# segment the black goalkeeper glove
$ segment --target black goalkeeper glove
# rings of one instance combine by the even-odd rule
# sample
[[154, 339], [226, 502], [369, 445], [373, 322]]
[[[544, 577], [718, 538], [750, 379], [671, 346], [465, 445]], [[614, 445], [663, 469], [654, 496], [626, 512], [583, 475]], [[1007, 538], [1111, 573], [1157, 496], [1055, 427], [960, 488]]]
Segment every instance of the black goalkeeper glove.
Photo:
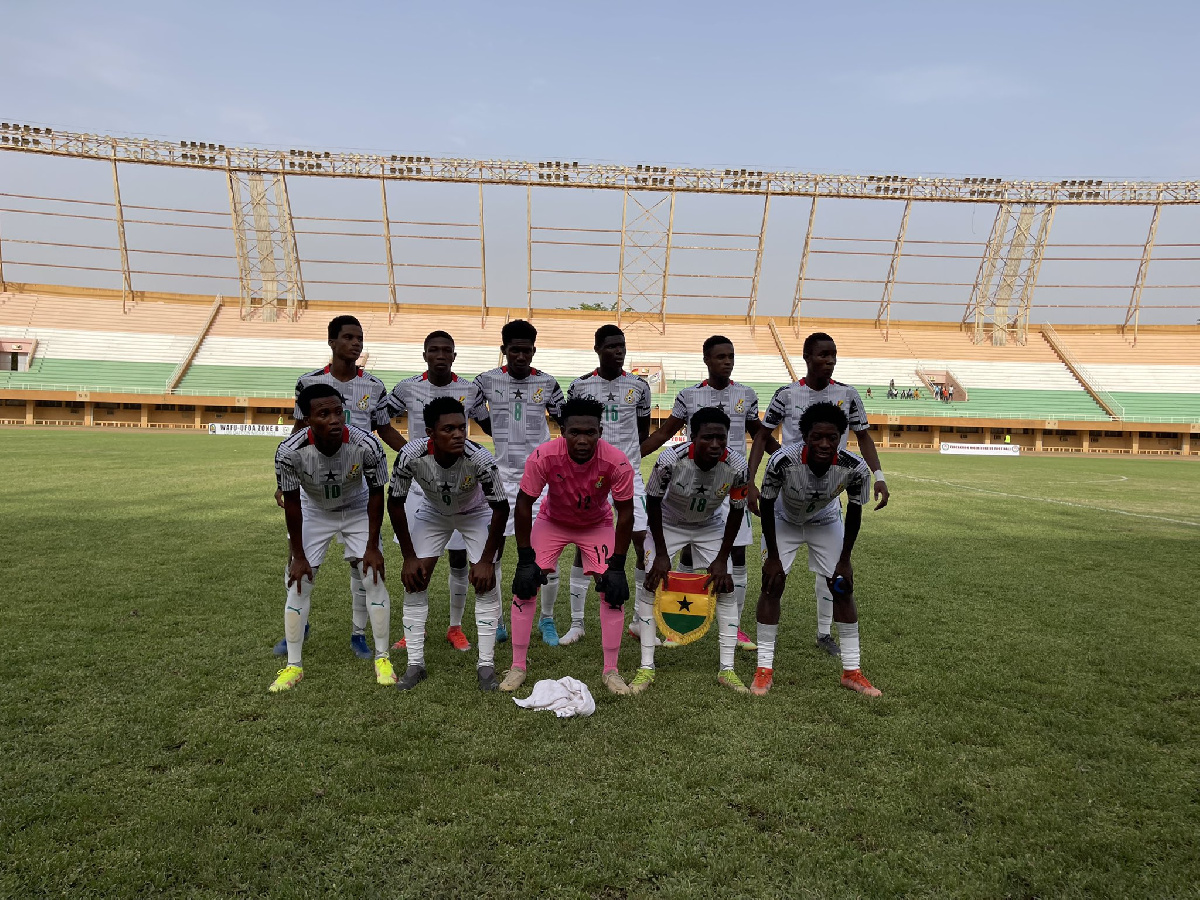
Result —
[[536, 552], [532, 547], [518, 548], [518, 562], [512, 584], [512, 591], [514, 596], [522, 600], [529, 600], [536, 596], [540, 587], [548, 581], [546, 577], [536, 560]]
[[622, 609], [629, 597], [629, 588], [624, 568], [626, 556], [623, 554], [609, 556], [608, 561], [608, 567], [606, 571], [601, 577], [597, 585], [598, 590], [604, 594], [605, 601], [612, 609]]

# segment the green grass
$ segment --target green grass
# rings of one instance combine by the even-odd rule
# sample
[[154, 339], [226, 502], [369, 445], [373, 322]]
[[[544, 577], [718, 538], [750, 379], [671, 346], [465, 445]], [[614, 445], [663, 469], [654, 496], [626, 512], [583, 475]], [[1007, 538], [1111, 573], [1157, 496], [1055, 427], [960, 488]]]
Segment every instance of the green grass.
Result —
[[[304, 683], [287, 696], [265, 692], [279, 664], [269, 650], [282, 631], [283, 524], [273, 500], [272, 442], [255, 438], [4, 430], [0, 628], [0, 896], [56, 895], [622, 897], [791, 896], [1197, 897], [1200, 772], [1200, 617], [1195, 586], [1200, 575], [1200, 465], [1179, 460], [945, 457], [886, 453], [893, 505], [867, 516], [855, 556], [866, 671], [885, 696], [873, 702], [837, 687], [836, 666], [813, 650], [812, 578], [798, 571], [788, 584], [773, 693], [763, 699], [732, 696], [715, 684], [716, 639], [660, 655], [658, 681], [642, 698], [609, 698], [599, 685], [599, 630], [592, 610], [584, 643], [552, 652], [534, 638], [531, 677], [582, 676], [597, 692], [595, 716], [563, 721], [476, 691], [472, 658], [445, 645], [445, 570], [434, 576], [428, 659], [431, 679], [409, 695], [377, 687], [348, 649], [349, 603], [345, 564], [331, 560], [318, 577]], [[631, 674], [637, 653], [627, 641], [621, 663]], [[752, 675], [753, 654], [738, 654], [741, 675]], [[395, 580], [400, 554], [389, 544], [388, 565]], [[750, 553], [753, 596], [758, 552]]]

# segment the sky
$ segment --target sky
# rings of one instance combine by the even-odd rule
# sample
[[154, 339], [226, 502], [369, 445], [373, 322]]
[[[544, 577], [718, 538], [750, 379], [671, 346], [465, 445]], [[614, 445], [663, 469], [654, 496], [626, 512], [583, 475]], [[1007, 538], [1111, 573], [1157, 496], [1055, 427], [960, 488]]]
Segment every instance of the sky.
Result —
[[[6, 58], [0, 74], [0, 114], [6, 120], [79, 131], [286, 148], [305, 147], [480, 158], [559, 159], [828, 172], [979, 175], [1012, 178], [1194, 179], [1200, 108], [1191, 97], [1200, 67], [1186, 40], [1200, 26], [1200, 6], [1184, 3], [965, 2], [753, 3], [306, 3], [106, 4], [1, 0]], [[807, 214], [807, 200], [773, 208], [771, 247], [779, 247], [779, 262], [763, 262], [765, 311], [787, 313], [796, 274], [796, 248]], [[1055, 222], [1055, 238], [1141, 243], [1150, 217], [1117, 210]], [[0, 190], [44, 182], [90, 195], [95, 169], [43, 171], [0, 153]], [[822, 213], [821, 226], [894, 238], [900, 212], [892, 203]], [[489, 276], [513, 282], [502, 293], [523, 291], [523, 241], [490, 249]], [[734, 214], [693, 203], [697, 231], [732, 218], [738, 231], [757, 232], [761, 210], [747, 203]], [[610, 203], [572, 193], [547, 205], [570, 220], [611, 219]], [[951, 214], [923, 214], [941, 237], [983, 241], [991, 214], [964, 226]], [[496, 192], [488, 229], [507, 232], [524, 226], [524, 204]], [[1159, 239], [1193, 240], [1197, 219], [1186, 210], [1164, 213]], [[1077, 279], [1107, 284], [1114, 269], [1129, 284], [1136, 262]], [[0, 238], [22, 227], [0, 211]], [[1195, 293], [1165, 291], [1176, 302], [1196, 302]], [[182, 197], [204, 193], [179, 181]], [[1169, 283], [1200, 282], [1188, 272]]]

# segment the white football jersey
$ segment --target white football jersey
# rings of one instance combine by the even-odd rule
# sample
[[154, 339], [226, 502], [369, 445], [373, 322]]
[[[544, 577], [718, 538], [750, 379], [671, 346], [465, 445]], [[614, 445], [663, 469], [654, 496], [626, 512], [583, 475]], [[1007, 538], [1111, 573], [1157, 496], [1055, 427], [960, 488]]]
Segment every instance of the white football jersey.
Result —
[[[335, 388], [342, 396], [347, 423], [368, 432], [376, 430], [375, 412], [378, 405], [387, 394], [387, 388], [381, 380], [360, 368], [356, 372], [356, 376], [348, 382], [339, 381], [331, 372], [332, 367], [328, 366], [306, 373], [299, 378], [296, 385], [296, 397], [304, 389], [314, 384], [327, 384]], [[304, 418], [297, 403], [293, 414], [296, 421]]]
[[695, 463], [693, 443], [687, 442], [666, 448], [660, 454], [651, 472], [646, 488], [646, 496], [661, 498], [663, 523], [690, 526], [712, 524], [714, 519], [723, 521], [723, 502], [728, 496], [732, 508], [745, 510], [749, 466], [743, 454], [727, 449], [721, 460], [706, 472]]
[[867, 430], [869, 426], [861, 398], [857, 390], [852, 386], [831, 380], [823, 390], [815, 390], [806, 384], [806, 379], [780, 387], [775, 393], [764, 417], [764, 425], [771, 431], [782, 424], [781, 444], [785, 445], [803, 441], [800, 431], [800, 418], [808, 407], [819, 402], [830, 402], [842, 409], [849, 421], [848, 431], [842, 435], [839, 449], [845, 450], [850, 431], [857, 432]]
[[742, 453], [746, 445], [747, 423], [759, 420], [758, 397], [752, 388], [732, 381], [723, 389], [719, 390], [711, 386], [707, 379], [697, 384], [683, 389], [677, 394], [671, 415], [685, 422], [689, 438], [694, 437], [690, 432], [690, 418], [699, 408], [716, 407], [726, 413], [731, 421], [727, 446]]
[[555, 378], [534, 368], [526, 379], [514, 379], [505, 365], [480, 374], [474, 379], [488, 408], [496, 457], [501, 474], [506, 483], [518, 483], [522, 477], [526, 460], [537, 447], [551, 438], [547, 414], [557, 420], [564, 400], [563, 391]]
[[407, 497], [413, 482], [417, 482], [424, 494], [424, 503], [430, 510], [446, 516], [480, 511], [490, 504], [507, 500], [495, 459], [484, 447], [471, 441], [466, 441], [464, 453], [448, 468], [443, 467], [435, 458], [431, 440], [409, 441], [395, 459], [390, 485], [390, 497], [402, 501]]
[[819, 477], [807, 465], [807, 446], [801, 442], [786, 445], [771, 455], [763, 479], [760, 497], [775, 501], [774, 515], [796, 525], [830, 523], [840, 516], [839, 494], [846, 492], [850, 504], [865, 505], [870, 501], [872, 488], [871, 469], [860, 456], [840, 450], [828, 471]]
[[433, 385], [426, 372], [400, 381], [376, 408], [375, 419], [379, 427], [404, 414], [408, 416], [408, 440], [424, 438], [426, 434], [423, 414], [425, 406], [434, 399], [442, 397], [453, 397], [464, 405], [467, 417], [478, 422], [487, 419], [487, 411], [479, 387], [473, 382], [453, 375], [450, 382], [443, 386]]
[[351, 425], [343, 428], [343, 441], [335, 455], [328, 456], [321, 452], [313, 441], [311, 429], [304, 429], [291, 435], [280, 444], [275, 457], [277, 484], [281, 491], [301, 490], [301, 501], [331, 511], [366, 505], [371, 488], [382, 488], [387, 482], [387, 465], [382, 444], [374, 435]]
[[651, 410], [651, 389], [644, 378], [624, 371], [616, 378], [610, 381], [603, 378], [598, 369], [574, 380], [569, 387], [567, 398], [587, 397], [598, 401], [604, 405], [604, 416], [602, 420], [602, 436], [605, 441], [616, 447], [624, 453], [636, 472], [639, 468], [641, 460], [638, 419], [650, 417]]

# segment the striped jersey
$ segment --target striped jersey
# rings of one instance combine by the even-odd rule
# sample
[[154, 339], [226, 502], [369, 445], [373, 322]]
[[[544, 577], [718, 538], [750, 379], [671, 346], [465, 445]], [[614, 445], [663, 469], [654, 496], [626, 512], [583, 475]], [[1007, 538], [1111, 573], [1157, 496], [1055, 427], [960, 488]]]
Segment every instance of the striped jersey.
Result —
[[840, 450], [827, 472], [818, 477], [807, 464], [808, 451], [803, 441], [785, 445], [770, 457], [763, 479], [760, 497], [775, 501], [775, 516], [796, 525], [810, 524], [829, 524], [840, 517], [839, 496], [844, 490], [850, 503], [865, 506], [871, 499], [872, 481], [870, 468], [859, 455]]
[[[299, 378], [296, 385], [297, 399], [302, 390], [314, 384], [327, 384], [335, 388], [342, 395], [347, 423], [368, 432], [376, 430], [375, 411], [379, 403], [387, 394], [387, 387], [381, 380], [358, 367], [355, 377], [347, 382], [340, 381], [330, 372], [332, 367], [328, 366], [306, 373]], [[297, 403], [293, 415], [296, 420], [304, 418]]]
[[463, 513], [473, 513], [487, 508], [490, 503], [507, 502], [503, 484], [500, 478], [495, 458], [484, 447], [469, 440], [465, 442], [464, 453], [447, 469], [435, 459], [432, 440], [409, 441], [396, 457], [390, 481], [390, 497], [403, 502], [408, 495], [415, 480], [425, 495], [425, 507], [437, 513], [448, 516]]
[[427, 372], [400, 381], [380, 402], [376, 409], [375, 417], [379, 427], [404, 414], [408, 416], [408, 440], [426, 436], [423, 415], [424, 407], [435, 398], [452, 397], [463, 403], [468, 417], [478, 422], [487, 419], [487, 411], [479, 387], [473, 382], [453, 374], [448, 385], [440, 386], [432, 384]]
[[623, 452], [635, 470], [641, 465], [639, 419], [648, 418], [651, 412], [651, 390], [645, 378], [623, 371], [612, 381], [603, 378], [597, 369], [576, 379], [569, 386], [567, 398], [586, 397], [596, 400], [604, 405], [604, 415], [602, 421], [602, 439]]
[[849, 421], [848, 433], [842, 435], [839, 449], [845, 450], [850, 431], [859, 432], [869, 428], [864, 406], [857, 390], [852, 386], [831, 380], [823, 390], [816, 390], [806, 384], [803, 378], [798, 381], [783, 386], [776, 390], [764, 417], [764, 425], [771, 431], [782, 424], [781, 444], [785, 445], [803, 441], [800, 431], [800, 418], [808, 407], [819, 402], [831, 402], [843, 410]]
[[728, 496], [732, 508], [745, 510], [748, 478], [748, 464], [743, 454], [727, 449], [721, 459], [706, 472], [695, 463], [693, 443], [687, 442], [663, 450], [656, 461], [646, 487], [646, 496], [661, 498], [663, 523], [682, 525], [710, 524], [714, 519], [724, 521], [723, 502]]
[[366, 506], [370, 490], [384, 487], [387, 479], [387, 464], [382, 444], [373, 434], [351, 425], [342, 429], [343, 441], [336, 453], [329, 457], [318, 449], [309, 428], [295, 432], [280, 444], [275, 457], [275, 464], [278, 488], [282, 491], [300, 490], [302, 503], [330, 511]]
[[564, 400], [563, 391], [555, 378], [534, 368], [525, 379], [517, 379], [510, 374], [506, 365], [480, 374], [474, 379], [489, 410], [496, 460], [505, 483], [515, 484], [520, 481], [526, 462], [533, 450], [551, 438], [546, 413], [558, 420]]
[[683, 389], [676, 396], [671, 415], [684, 421], [688, 428], [688, 436], [692, 437], [690, 430], [690, 419], [699, 408], [717, 407], [727, 414], [731, 421], [728, 439], [729, 448], [744, 452], [748, 423], [759, 419], [758, 396], [750, 387], [731, 381], [724, 389], [717, 390], [707, 379], [697, 384]]

